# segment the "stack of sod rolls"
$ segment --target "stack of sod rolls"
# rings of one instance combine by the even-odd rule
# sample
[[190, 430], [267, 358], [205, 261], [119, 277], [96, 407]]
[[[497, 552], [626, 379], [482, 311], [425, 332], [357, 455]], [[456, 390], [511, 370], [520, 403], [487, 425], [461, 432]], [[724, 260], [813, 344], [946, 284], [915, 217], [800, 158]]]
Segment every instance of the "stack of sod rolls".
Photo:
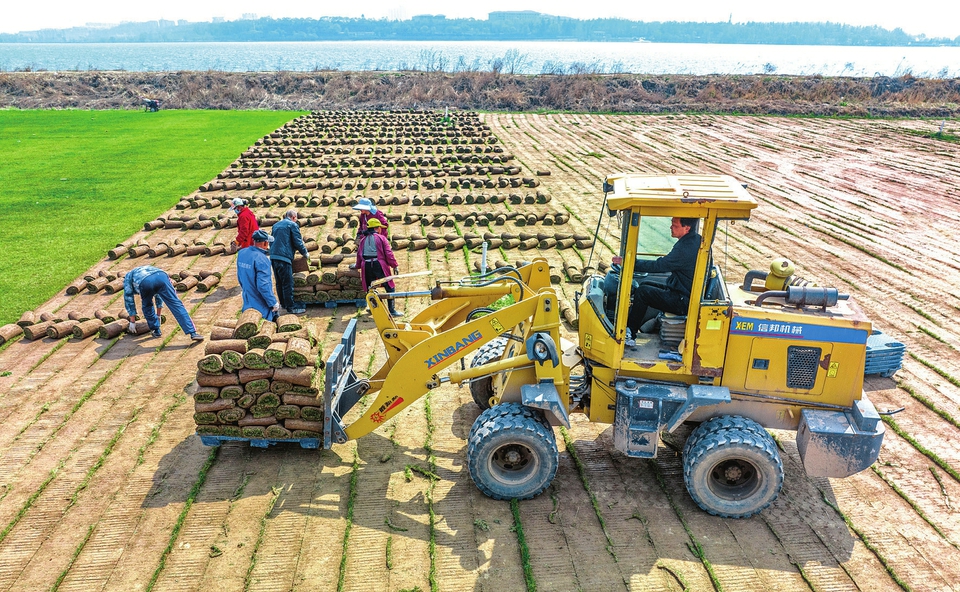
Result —
[[315, 386], [315, 366], [319, 355], [312, 329], [302, 326], [296, 314], [280, 316], [276, 323], [263, 320], [257, 310], [247, 309], [239, 318], [216, 322], [205, 350], [205, 356], [198, 361], [197, 386], [194, 396], [197, 431], [198, 435], [215, 435], [259, 439], [296, 439], [321, 437], [323, 430], [323, 401], [320, 389]]
[[303, 272], [294, 274], [294, 288], [293, 293], [294, 301], [305, 303], [321, 303], [331, 301], [354, 300], [364, 298], [364, 293], [361, 289], [360, 274], [358, 270], [349, 269], [348, 265], [343, 264], [335, 269], [316, 270], [309, 273]]

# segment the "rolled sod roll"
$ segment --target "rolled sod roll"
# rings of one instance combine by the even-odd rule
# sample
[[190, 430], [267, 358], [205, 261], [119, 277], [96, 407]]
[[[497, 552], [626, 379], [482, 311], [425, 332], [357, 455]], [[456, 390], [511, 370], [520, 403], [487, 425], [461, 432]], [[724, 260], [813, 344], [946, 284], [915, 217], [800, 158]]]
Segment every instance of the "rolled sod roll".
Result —
[[106, 310], [103, 309], [95, 311], [94, 316], [98, 320], [102, 321], [103, 324], [107, 324], [117, 320], [117, 315], [109, 312]]
[[222, 427], [215, 425], [198, 425], [196, 431], [197, 434], [203, 436], [210, 436], [223, 435]]
[[269, 390], [270, 381], [267, 379], [258, 379], [245, 383], [244, 388], [245, 392], [249, 394], [258, 395], [263, 393]]
[[197, 285], [197, 291], [203, 293], [208, 292], [214, 288], [220, 281], [220, 277], [215, 275], [210, 275], [200, 281]]
[[267, 438], [276, 439], [288, 439], [292, 438], [292, 432], [278, 425], [270, 425], [265, 430], [265, 434]]
[[124, 281], [122, 277], [120, 277], [108, 283], [102, 290], [107, 294], [112, 294], [123, 291], [123, 285]]
[[211, 328], [210, 339], [213, 340], [220, 340], [233, 339], [234, 330], [230, 328], [226, 327], [215, 326]]
[[202, 412], [198, 413], [195, 413], [194, 416], [195, 423], [199, 425], [208, 424], [215, 424], [219, 421], [216, 413], [210, 412]]
[[291, 430], [292, 438], [296, 439], [309, 438], [317, 438], [318, 434], [310, 431], [302, 430]]
[[275, 415], [278, 420], [291, 419], [296, 419], [300, 417], [300, 407], [296, 405], [289, 405], [285, 404], [278, 407]]
[[256, 404], [248, 409], [254, 418], [274, 417], [275, 411], [276, 413], [277, 406], [273, 406]]
[[219, 398], [209, 402], [195, 402], [195, 412], [217, 412], [226, 409], [230, 409], [236, 407], [235, 401], [228, 399], [219, 399]]
[[305, 406], [301, 408], [301, 412], [300, 417], [305, 420], [312, 421], [321, 422], [323, 419], [323, 409], [318, 407]]
[[236, 386], [240, 384], [238, 376], [236, 374], [228, 373], [216, 375], [211, 375], [200, 372], [198, 372], [196, 379], [198, 386], [203, 387], [221, 387]]
[[234, 338], [246, 340], [257, 333], [260, 324], [263, 319], [261, 313], [255, 309], [249, 308], [242, 312], [237, 324], [234, 334]]
[[228, 318], [219, 319], [215, 320], [213, 324], [220, 327], [236, 328], [237, 324], [237, 319]]
[[104, 326], [104, 322], [99, 319], [94, 318], [78, 323], [72, 330], [72, 336], [77, 339], [83, 339], [98, 333], [100, 328]]
[[221, 388], [219, 394], [220, 397], [226, 399], [237, 399], [243, 395], [243, 390], [241, 386], [237, 385], [229, 385]]
[[319, 421], [309, 421], [301, 419], [288, 419], [284, 421], [284, 427], [289, 430], [293, 431], [298, 430], [306, 431], [316, 433], [323, 433], [323, 423]]
[[255, 427], [252, 426], [248, 427], [243, 427], [241, 432], [242, 437], [252, 439], [263, 439], [265, 436], [265, 429], [262, 427]]
[[273, 368], [257, 369], [247, 369], [245, 368], [238, 371], [239, 382], [245, 384], [251, 381], [261, 379], [272, 379], [275, 372]]
[[234, 372], [243, 368], [243, 355], [239, 352], [231, 350], [226, 350], [221, 355], [223, 360], [224, 370], [228, 372]]
[[217, 354], [209, 354], [197, 361], [197, 366], [200, 372], [207, 374], [220, 374], [223, 370], [223, 360], [221, 356]]
[[32, 311], [25, 311], [17, 322], [16, 324], [22, 328], [28, 326], [35, 324], [37, 321], [37, 315]]
[[246, 352], [243, 357], [243, 364], [245, 368], [252, 369], [265, 369], [270, 367], [264, 357], [265, 349], [254, 348]]
[[197, 392], [193, 393], [193, 400], [197, 403], [211, 403], [220, 398], [220, 388], [209, 386], [197, 388]]
[[299, 385], [294, 384], [294, 386], [288, 391], [292, 394], [305, 395], [315, 397], [320, 394], [319, 389], [311, 386], [307, 386]]
[[271, 338], [277, 331], [277, 324], [270, 321], [264, 321], [261, 326], [258, 333], [250, 337], [247, 341], [248, 349], [260, 348], [265, 350], [272, 342]]
[[277, 423], [277, 417], [254, 417], [248, 414], [244, 418], [237, 421], [237, 425], [241, 427], [254, 426], [268, 426]]
[[308, 406], [321, 406], [323, 402], [321, 397], [307, 395], [295, 394], [288, 392], [283, 395], [282, 398], [283, 403], [289, 405], [293, 405], [301, 407]]
[[279, 381], [275, 380], [271, 382], [271, 386], [270, 388], [271, 392], [281, 395], [287, 392], [294, 386], [290, 383], [285, 381]]
[[313, 368], [305, 366], [295, 368], [291, 367], [286, 367], [275, 370], [273, 379], [289, 382], [294, 385], [298, 385], [306, 387], [312, 386]]
[[289, 341], [291, 339], [295, 338], [306, 339], [310, 339], [311, 335], [309, 328], [304, 328], [293, 332], [280, 332], [274, 333], [271, 337], [271, 342]]
[[49, 320], [26, 326], [22, 328], [25, 338], [29, 340], [35, 340], [47, 336], [47, 329], [54, 326], [56, 324], [51, 320]]
[[23, 334], [23, 328], [17, 324], [13, 323], [0, 327], [0, 345], [1, 345]]
[[116, 320], [107, 324], [106, 324], [98, 330], [98, 337], [102, 339], [112, 339], [117, 337], [125, 331], [129, 323], [125, 320]]
[[237, 406], [246, 409], [250, 407], [255, 403], [256, 399], [256, 395], [245, 393], [237, 400]]
[[284, 364], [284, 360], [288, 345], [288, 342], [277, 342], [275, 343], [271, 343], [264, 351], [263, 358], [271, 368], [281, 368]]
[[307, 365], [307, 359], [310, 354], [310, 344], [306, 339], [294, 338], [288, 341], [286, 351], [284, 357], [284, 364], [289, 367], [300, 367]]
[[211, 354], [221, 354], [226, 351], [230, 350], [238, 352], [242, 354], [246, 353], [247, 349], [247, 342], [245, 338], [243, 339], [228, 339], [224, 340], [208, 341], [205, 345], [204, 353], [208, 355]]
[[181, 292], [185, 292], [191, 289], [196, 286], [199, 282], [197, 278], [192, 276], [187, 276], [187, 277], [174, 284], [176, 291]]
[[221, 423], [236, 423], [245, 417], [247, 413], [245, 409], [238, 407], [234, 407], [219, 411], [217, 414], [218, 418]]
[[69, 285], [66, 290], [66, 295], [75, 295], [85, 290], [88, 284], [88, 282], [82, 278], [79, 278]]
[[61, 321], [66, 320], [61, 316], [57, 314], [49, 312], [40, 313], [38, 322], [42, 322], [51, 321], [54, 323], [63, 322]]
[[242, 437], [242, 429], [238, 426], [229, 425], [225, 425], [220, 427], [221, 433], [223, 436], [238, 437]]
[[263, 406], [267, 406], [277, 408], [280, 404], [280, 397], [274, 393], [270, 392], [266, 392], [259, 395], [257, 399], [257, 405]]
[[293, 314], [287, 314], [279, 317], [277, 321], [277, 332], [288, 332], [297, 331], [302, 328], [299, 317]]

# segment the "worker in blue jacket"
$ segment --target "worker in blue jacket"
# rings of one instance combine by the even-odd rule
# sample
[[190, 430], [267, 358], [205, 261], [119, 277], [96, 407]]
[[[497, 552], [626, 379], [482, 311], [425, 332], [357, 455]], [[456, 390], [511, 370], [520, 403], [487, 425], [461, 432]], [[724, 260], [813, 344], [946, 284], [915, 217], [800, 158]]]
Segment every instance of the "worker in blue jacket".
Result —
[[253, 308], [259, 311], [265, 320], [272, 321], [276, 320], [280, 305], [273, 291], [271, 271], [271, 263], [268, 255], [270, 243], [274, 242], [274, 238], [262, 230], [257, 230], [252, 235], [253, 245], [240, 250], [237, 257], [237, 273], [242, 292], [242, 310]]
[[283, 220], [273, 225], [271, 233], [274, 240], [270, 246], [269, 256], [277, 283], [277, 291], [281, 304], [288, 313], [297, 314], [302, 314], [306, 312], [305, 306], [295, 304], [293, 298], [294, 279], [292, 266], [296, 251], [299, 251], [306, 260], [309, 268], [310, 257], [302, 237], [297, 220], [298, 215], [296, 210], [290, 210], [285, 213]]
[[201, 341], [205, 338], [198, 334], [190, 316], [174, 290], [171, 279], [165, 271], [152, 266], [147, 265], [134, 268], [124, 276], [123, 291], [124, 304], [130, 325], [128, 330], [133, 333], [137, 315], [137, 310], [134, 295], [140, 295], [145, 320], [154, 337], [161, 337], [160, 316], [165, 303], [170, 308], [180, 327], [193, 341]]

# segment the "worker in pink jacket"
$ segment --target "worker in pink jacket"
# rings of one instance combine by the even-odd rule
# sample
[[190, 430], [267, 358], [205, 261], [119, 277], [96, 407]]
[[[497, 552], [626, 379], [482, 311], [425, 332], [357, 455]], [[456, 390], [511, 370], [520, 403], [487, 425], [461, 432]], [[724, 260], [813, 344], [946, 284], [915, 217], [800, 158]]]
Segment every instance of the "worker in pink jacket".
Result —
[[[392, 275], [398, 275], [398, 264], [388, 239], [377, 231], [383, 226], [378, 218], [371, 218], [367, 224], [367, 229], [361, 233], [357, 240], [358, 245], [355, 269], [360, 269], [362, 289], [367, 292], [371, 283], [377, 280], [389, 276], [388, 271], [392, 271]], [[395, 309], [395, 300], [391, 298], [386, 300], [391, 315], [397, 317], [403, 315]], [[395, 292], [395, 285], [392, 280], [383, 284], [389, 294]]]
[[359, 234], [367, 229], [369, 221], [376, 218], [381, 224], [377, 232], [387, 237], [389, 224], [385, 215], [374, 206], [372, 200], [368, 198], [360, 198], [357, 204], [352, 208], [360, 211], [359, 230]]

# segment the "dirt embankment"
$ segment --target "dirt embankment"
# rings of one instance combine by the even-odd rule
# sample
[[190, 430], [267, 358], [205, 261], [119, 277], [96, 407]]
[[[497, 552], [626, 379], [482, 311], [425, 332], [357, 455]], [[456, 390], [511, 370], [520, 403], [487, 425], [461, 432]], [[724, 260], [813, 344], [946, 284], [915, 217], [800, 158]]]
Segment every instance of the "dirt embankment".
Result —
[[450, 108], [487, 110], [646, 113], [692, 112], [803, 115], [955, 117], [960, 113], [960, 79], [923, 79], [907, 75], [900, 77], [846, 78], [770, 76], [601, 75], [589, 74], [525, 76], [488, 72], [361, 72], [287, 72], [263, 73], [193, 72], [146, 73], [142, 72], [0, 72], [0, 108], [51, 108], [116, 109], [140, 107], [142, 96], [161, 100], [163, 109], [327, 109]]

